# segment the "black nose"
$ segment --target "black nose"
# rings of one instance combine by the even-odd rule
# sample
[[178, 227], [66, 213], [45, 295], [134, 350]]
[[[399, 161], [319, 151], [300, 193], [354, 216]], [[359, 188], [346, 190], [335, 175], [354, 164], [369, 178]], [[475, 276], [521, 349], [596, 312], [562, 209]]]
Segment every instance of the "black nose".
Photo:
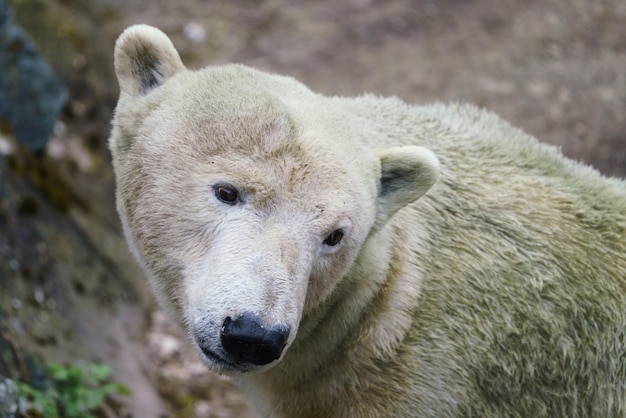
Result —
[[289, 333], [289, 327], [281, 326], [266, 328], [262, 325], [258, 317], [254, 314], [247, 312], [233, 320], [230, 316], [226, 318], [221, 329], [221, 339], [223, 348], [237, 361], [241, 361], [251, 363], [257, 365], [265, 365], [279, 358], [285, 346]]

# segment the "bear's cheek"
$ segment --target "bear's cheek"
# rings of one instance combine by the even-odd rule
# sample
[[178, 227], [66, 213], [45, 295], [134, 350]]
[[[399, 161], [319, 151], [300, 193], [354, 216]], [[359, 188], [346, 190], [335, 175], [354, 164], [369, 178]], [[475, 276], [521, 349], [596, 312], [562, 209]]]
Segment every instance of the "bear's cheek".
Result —
[[332, 254], [320, 254], [313, 262], [307, 286], [306, 297], [304, 309], [304, 315], [319, 305], [330, 295], [350, 269], [354, 262], [358, 254], [359, 244], [350, 239], [340, 250]]

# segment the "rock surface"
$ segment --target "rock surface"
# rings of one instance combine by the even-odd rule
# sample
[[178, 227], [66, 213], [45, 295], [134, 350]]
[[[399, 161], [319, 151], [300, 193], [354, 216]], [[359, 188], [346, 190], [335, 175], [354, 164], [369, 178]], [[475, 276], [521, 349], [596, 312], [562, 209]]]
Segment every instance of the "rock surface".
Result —
[[[113, 368], [116, 378], [132, 388], [134, 395], [130, 400], [129, 408], [134, 411], [145, 411], [146, 417], [157, 417], [164, 411], [153, 383], [142, 335], [147, 326], [146, 312], [153, 309], [149, 293], [129, 255], [117, 230], [111, 230], [92, 217], [87, 204], [81, 209], [74, 207], [71, 214], [65, 208], [51, 204], [50, 194], [59, 193], [55, 188], [70, 187], [61, 180], [50, 181], [56, 174], [49, 160], [34, 160], [29, 154], [16, 152], [8, 159], [0, 159], [0, 257], [0, 329], [2, 336], [0, 347], [0, 375], [27, 380], [36, 386], [41, 383], [32, 376], [39, 372], [32, 356], [51, 361], [66, 363], [80, 360], [108, 364]], [[62, 201], [71, 201], [68, 194]]]
[[8, 0], [0, 0], [0, 121], [7, 125], [21, 144], [33, 151], [41, 151], [52, 133], [53, 128], [67, 97], [66, 89], [57, 78], [47, 63], [42, 59], [33, 43], [17, 24], [13, 22]]

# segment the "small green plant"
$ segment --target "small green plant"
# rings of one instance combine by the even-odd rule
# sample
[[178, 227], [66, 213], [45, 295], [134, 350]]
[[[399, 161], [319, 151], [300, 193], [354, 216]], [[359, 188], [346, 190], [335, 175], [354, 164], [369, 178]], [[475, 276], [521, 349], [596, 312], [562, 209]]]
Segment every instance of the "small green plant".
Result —
[[130, 392], [128, 388], [122, 384], [110, 382], [111, 369], [108, 365], [75, 363], [65, 366], [55, 363], [49, 363], [46, 367], [49, 379], [49, 385], [43, 389], [36, 389], [25, 383], [17, 382], [20, 410], [23, 416], [32, 417], [59, 418], [95, 418], [94, 414], [101, 409], [109, 397], [115, 394], [128, 396]]

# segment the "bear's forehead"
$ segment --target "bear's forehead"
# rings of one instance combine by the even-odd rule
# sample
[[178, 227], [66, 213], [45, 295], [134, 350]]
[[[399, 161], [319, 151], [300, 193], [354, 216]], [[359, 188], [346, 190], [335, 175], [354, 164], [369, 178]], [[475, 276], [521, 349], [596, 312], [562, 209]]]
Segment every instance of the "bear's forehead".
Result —
[[244, 146], [230, 149], [218, 154], [206, 154], [201, 163], [207, 171], [207, 176], [218, 181], [222, 179], [245, 191], [253, 194], [258, 204], [271, 204], [284, 200], [292, 201], [299, 199], [310, 200], [312, 195], [322, 199], [323, 195], [338, 193], [348, 187], [345, 167], [332, 163], [322, 155], [323, 151], [312, 149], [294, 141], [248, 147]]
[[[337, 165], [340, 172], [344, 163], [336, 155], [331, 143], [324, 138], [324, 134], [311, 129], [306, 122], [297, 118], [281, 100], [268, 92], [260, 91], [243, 93], [236, 90], [228, 92], [222, 90], [209, 94], [192, 90], [187, 92], [174, 104], [175, 108], [163, 108], [163, 117], [171, 118], [172, 113], [177, 115], [177, 121], [166, 125], [167, 132], [158, 134], [170, 142], [168, 149], [177, 149], [176, 154], [187, 153], [187, 159], [194, 160], [200, 163], [216, 159], [224, 159], [230, 162], [233, 167], [238, 164], [254, 166], [270, 166], [286, 175], [300, 169], [308, 168], [307, 172], [313, 172], [318, 165], [326, 166]], [[164, 126], [159, 126], [155, 128], [159, 130]], [[158, 114], [156, 120], [162, 119]]]
[[[155, 116], [156, 122], [168, 118], [168, 125], [156, 124], [156, 130], [163, 128], [173, 131], [167, 133], [183, 146], [188, 145], [201, 154], [214, 154], [239, 150], [243, 152], [262, 152], [270, 155], [293, 149], [299, 145], [294, 141], [298, 135], [298, 124], [284, 104], [276, 97], [265, 91], [239, 91], [234, 84], [230, 90], [224, 86], [207, 90], [192, 83], [185, 88], [173, 91], [171, 99], [160, 105]], [[176, 115], [173, 121], [171, 115]]]
[[146, 141], [137, 151], [141, 161], [151, 161], [150, 165], [169, 172], [168, 176], [179, 178], [195, 179], [199, 182], [224, 182], [255, 194], [258, 199], [268, 200], [296, 199], [301, 196], [321, 195], [347, 187], [348, 170], [339, 155], [323, 141], [303, 136], [303, 131], [297, 128], [291, 119], [283, 114], [275, 113], [261, 118], [244, 108], [239, 112], [226, 111], [222, 108], [223, 113], [202, 111], [184, 114], [176, 124], [157, 127], [150, 136], [158, 139], [154, 141]]
[[284, 115], [274, 114], [261, 114], [244, 109], [230, 113], [202, 116], [195, 124], [200, 127], [200, 133], [196, 130], [189, 132], [187, 137], [192, 140], [191, 144], [203, 155], [230, 154], [245, 154], [252, 158], [271, 158], [275, 159], [290, 155], [295, 156], [302, 155], [303, 151], [298, 136], [298, 131], [295, 124]]
[[[352, 158], [347, 162], [344, 155], [318, 125], [306, 122], [281, 99], [269, 90], [244, 91], [232, 83], [226, 83], [221, 87], [208, 91], [198, 88], [197, 83], [190, 83], [189, 88], [172, 92], [171, 98], [158, 109], [153, 119], [157, 121], [167, 118], [169, 123], [153, 125], [155, 136], [160, 136], [167, 144], [156, 152], [155, 158], [162, 165], [174, 156], [176, 161], [183, 159], [189, 162], [183, 166], [177, 165], [172, 169], [185, 171], [189, 175], [199, 178], [205, 177], [228, 182], [251, 191], [259, 198], [265, 197], [268, 201], [280, 196], [292, 199], [302, 196], [338, 194], [349, 194], [360, 186], [355, 184], [355, 173], [350, 170]], [[152, 148], [146, 151], [153, 153], [156, 149]]]

